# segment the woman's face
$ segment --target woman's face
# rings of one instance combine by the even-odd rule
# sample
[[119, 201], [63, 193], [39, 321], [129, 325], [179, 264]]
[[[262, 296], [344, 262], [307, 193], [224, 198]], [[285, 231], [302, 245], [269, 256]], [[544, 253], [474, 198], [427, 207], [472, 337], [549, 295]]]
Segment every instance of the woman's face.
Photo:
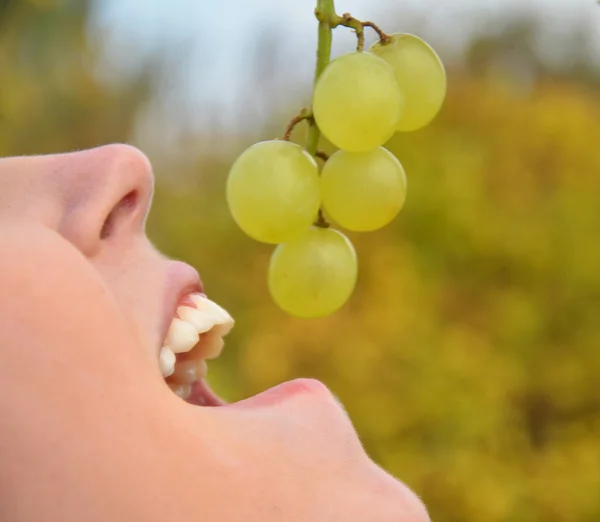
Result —
[[192, 267], [163, 257], [147, 239], [144, 227], [152, 196], [153, 174], [148, 159], [133, 146], [113, 145], [75, 153], [0, 159], [0, 281], [5, 294], [0, 304], [0, 481], [0, 519], [8, 521], [185, 521], [373, 521], [424, 522], [429, 519], [422, 504], [408, 489], [369, 460], [343, 408], [322, 383], [310, 380], [293, 381], [238, 403], [223, 405], [204, 383], [205, 361], [219, 354], [222, 340], [234, 322], [222, 308], [205, 298], [199, 277]]

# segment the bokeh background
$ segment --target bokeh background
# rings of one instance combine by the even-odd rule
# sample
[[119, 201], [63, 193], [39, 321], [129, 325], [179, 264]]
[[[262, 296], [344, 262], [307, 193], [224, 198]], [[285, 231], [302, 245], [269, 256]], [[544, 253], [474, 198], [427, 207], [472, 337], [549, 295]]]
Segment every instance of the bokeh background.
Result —
[[[0, 155], [58, 152], [124, 141], [140, 147], [153, 161], [157, 178], [155, 206], [148, 225], [151, 238], [168, 254], [191, 262], [201, 271], [210, 295], [232, 312], [237, 321], [222, 357], [210, 365], [210, 382], [228, 400], [240, 399], [288, 379], [307, 375], [323, 380], [345, 404], [370, 455], [417, 491], [436, 522], [598, 522], [600, 517], [600, 9], [592, 0], [533, 1], [529, 0], [337, 0], [337, 10], [379, 23], [386, 32], [405, 31], [421, 35], [436, 48], [448, 69], [449, 87], [446, 103], [435, 122], [421, 131], [396, 136], [388, 145], [406, 168], [409, 189], [406, 207], [393, 224], [373, 234], [349, 234], [359, 253], [360, 281], [351, 301], [335, 315], [315, 321], [286, 317], [270, 300], [266, 286], [266, 268], [272, 248], [247, 239], [232, 221], [223, 198], [227, 170], [237, 155], [253, 142], [280, 136], [288, 119], [309, 102], [316, 43], [314, 0], [223, 0], [215, 2], [204, 0], [0, 0]], [[354, 35], [345, 28], [335, 30], [334, 55], [354, 49]], [[305, 136], [302, 127], [292, 137], [301, 143]]]

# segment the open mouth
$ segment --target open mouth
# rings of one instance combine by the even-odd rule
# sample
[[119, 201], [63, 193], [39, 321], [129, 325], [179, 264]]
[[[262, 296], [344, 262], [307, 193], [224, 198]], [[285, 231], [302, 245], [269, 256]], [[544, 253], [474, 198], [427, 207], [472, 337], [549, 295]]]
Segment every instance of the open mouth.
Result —
[[217, 358], [221, 353], [224, 343], [223, 339], [233, 327], [234, 321], [228, 312], [201, 293], [192, 293], [183, 298], [176, 310], [176, 314], [169, 327], [164, 343], [159, 354], [159, 363], [162, 375], [171, 390], [181, 398], [191, 404], [203, 406], [221, 406], [225, 404], [210, 388], [206, 382], [207, 368], [207, 361]]

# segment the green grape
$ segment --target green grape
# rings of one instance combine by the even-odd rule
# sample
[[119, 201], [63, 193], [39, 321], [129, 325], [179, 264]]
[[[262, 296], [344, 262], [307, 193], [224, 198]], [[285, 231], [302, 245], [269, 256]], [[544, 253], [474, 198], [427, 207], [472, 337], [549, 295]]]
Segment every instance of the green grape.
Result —
[[423, 127], [432, 121], [439, 111], [445, 98], [447, 82], [444, 66], [435, 51], [424, 40], [409, 34], [398, 33], [391, 35], [392, 42], [384, 44], [377, 42], [368, 50], [385, 60], [394, 71], [399, 87], [404, 99], [404, 109], [397, 126], [397, 131], [412, 131]]
[[369, 150], [384, 144], [394, 134], [402, 112], [403, 102], [398, 85], [391, 67], [382, 59], [368, 52], [353, 52], [341, 56], [331, 61], [321, 74], [315, 86], [313, 97], [313, 112], [316, 123], [325, 137], [339, 149], [357, 152]]
[[270, 293], [276, 304], [289, 314], [305, 318], [311, 318], [328, 315], [342, 306], [351, 295], [357, 279], [358, 265], [356, 253], [351, 243], [343, 234], [336, 230], [313, 226], [302, 235], [288, 242], [277, 246], [271, 258], [268, 273], [268, 284]]
[[314, 221], [320, 205], [320, 193], [318, 168], [314, 158], [298, 145], [287, 141], [274, 140], [257, 143], [245, 150], [234, 163], [227, 178], [226, 196], [230, 211], [237, 224], [247, 235], [260, 242], [275, 244], [284, 242], [304, 232]]
[[407, 185], [405, 172], [401, 164], [393, 154], [382, 146], [367, 152], [358, 152], [338, 151], [329, 158], [323, 167], [321, 174], [321, 190], [323, 205], [329, 216], [341, 226], [349, 230], [358, 231], [373, 231], [386, 225], [394, 219], [404, 205]]

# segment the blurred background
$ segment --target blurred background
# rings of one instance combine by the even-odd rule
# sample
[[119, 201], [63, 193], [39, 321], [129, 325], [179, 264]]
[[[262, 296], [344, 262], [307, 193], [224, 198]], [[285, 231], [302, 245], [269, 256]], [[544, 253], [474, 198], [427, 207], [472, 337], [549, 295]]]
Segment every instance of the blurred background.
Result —
[[[272, 247], [249, 240], [235, 225], [224, 202], [225, 179], [232, 160], [253, 142], [281, 136], [288, 120], [309, 101], [316, 45], [315, 0], [219, 0], [0, 0], [0, 155], [58, 152], [124, 141], [140, 147], [153, 161], [157, 178], [155, 205], [148, 227], [152, 240], [169, 255], [189, 261], [200, 270], [209, 294], [238, 320], [222, 357], [210, 365], [210, 382], [228, 400], [237, 400], [289, 379], [308, 375], [324, 381], [345, 404], [370, 455], [421, 495], [435, 522], [598, 522], [600, 516], [600, 11], [593, 0], [337, 0], [337, 12], [376, 22], [386, 31], [416, 33], [433, 45], [446, 65], [449, 82], [447, 101], [434, 123], [421, 131], [396, 136], [388, 145], [404, 165], [408, 179], [407, 205], [392, 225], [371, 234], [348, 234], [358, 249], [360, 282], [348, 305], [330, 317], [312, 321], [290, 318], [274, 306], [266, 289], [266, 270]], [[335, 29], [334, 55], [353, 50], [356, 38], [348, 29]], [[300, 126], [292, 138], [302, 144], [305, 129]]]

